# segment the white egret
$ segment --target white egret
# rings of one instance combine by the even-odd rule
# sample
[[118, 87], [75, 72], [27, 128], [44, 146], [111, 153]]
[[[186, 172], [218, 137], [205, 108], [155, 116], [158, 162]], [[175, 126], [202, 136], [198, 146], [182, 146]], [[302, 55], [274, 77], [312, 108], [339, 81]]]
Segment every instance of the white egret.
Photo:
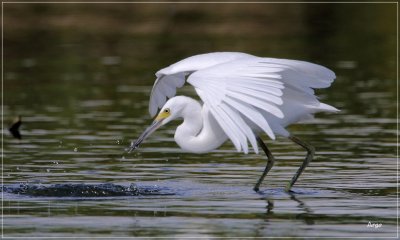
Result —
[[[312, 118], [316, 112], [337, 112], [336, 108], [320, 102], [314, 94], [314, 89], [329, 87], [335, 78], [334, 72], [322, 66], [302, 61], [259, 57], [239, 52], [216, 52], [189, 57], [156, 72], [157, 79], [152, 89], [149, 106], [150, 115], [154, 117], [160, 107], [161, 110], [154, 121], [135, 142], [131, 143], [129, 152], [135, 149], [152, 133], [161, 126], [175, 119], [183, 118], [183, 123], [177, 127], [174, 138], [178, 145], [185, 151], [196, 153], [204, 153], [212, 151], [222, 145], [229, 138], [238, 152], [243, 151], [246, 155], [249, 151], [248, 141], [256, 154], [258, 151], [257, 142], [268, 157], [268, 161], [265, 169], [253, 190], [258, 191], [261, 183], [274, 164], [274, 157], [262, 140], [260, 136], [263, 132], [275, 141], [276, 135], [287, 137], [307, 151], [307, 156], [298, 170], [286, 187], [288, 192], [314, 156], [314, 148], [288, 132], [285, 127], [293, 123]], [[192, 85], [202, 101], [202, 103], [185, 96], [175, 96], [176, 90], [184, 85], [185, 81]]]

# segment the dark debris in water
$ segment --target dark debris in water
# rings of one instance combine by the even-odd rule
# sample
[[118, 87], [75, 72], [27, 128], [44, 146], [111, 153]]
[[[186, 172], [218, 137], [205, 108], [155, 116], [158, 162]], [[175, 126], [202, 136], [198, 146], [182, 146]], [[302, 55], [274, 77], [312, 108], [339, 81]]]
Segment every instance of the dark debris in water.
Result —
[[9, 130], [13, 137], [14, 137], [21, 140], [22, 138], [22, 137], [20, 133], [19, 129], [22, 123], [21, 118], [21, 116], [18, 116], [17, 118], [12, 124], [9, 129]]
[[135, 184], [132, 184], [129, 186], [118, 185], [110, 183], [104, 184], [65, 184], [43, 185], [26, 184], [22, 184], [15, 186], [3, 186], [2, 191], [9, 193], [16, 194], [31, 196], [36, 197], [105, 197], [128, 196], [136, 196], [159, 195], [171, 195], [172, 193], [156, 187], [140, 187]]

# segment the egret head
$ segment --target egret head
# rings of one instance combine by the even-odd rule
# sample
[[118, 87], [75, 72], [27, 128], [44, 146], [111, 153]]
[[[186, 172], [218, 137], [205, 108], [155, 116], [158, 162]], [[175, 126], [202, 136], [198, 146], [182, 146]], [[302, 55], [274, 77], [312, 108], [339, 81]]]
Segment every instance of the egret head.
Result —
[[131, 143], [130, 147], [128, 148], [128, 152], [130, 152], [134, 150], [148, 137], [155, 131], [160, 127], [177, 118], [181, 117], [182, 110], [183, 110], [186, 105], [187, 101], [187, 97], [182, 96], [178, 96], [172, 98], [167, 101], [156, 117], [153, 122], [140, 136], [136, 141]]

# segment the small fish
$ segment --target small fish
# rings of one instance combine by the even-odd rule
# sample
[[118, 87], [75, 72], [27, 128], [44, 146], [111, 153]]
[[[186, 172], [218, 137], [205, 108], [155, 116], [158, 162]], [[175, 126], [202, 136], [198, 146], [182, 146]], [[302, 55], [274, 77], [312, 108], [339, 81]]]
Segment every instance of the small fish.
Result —
[[21, 116], [18, 116], [16, 120], [14, 121], [9, 129], [9, 130], [13, 137], [18, 138], [16, 139], [21, 139], [22, 137], [20, 133], [19, 129], [22, 123], [21, 118]]
[[136, 143], [132, 141], [130, 146], [124, 150], [127, 151], [129, 153], [130, 153], [135, 150], [135, 149], [139, 147], [139, 144]]

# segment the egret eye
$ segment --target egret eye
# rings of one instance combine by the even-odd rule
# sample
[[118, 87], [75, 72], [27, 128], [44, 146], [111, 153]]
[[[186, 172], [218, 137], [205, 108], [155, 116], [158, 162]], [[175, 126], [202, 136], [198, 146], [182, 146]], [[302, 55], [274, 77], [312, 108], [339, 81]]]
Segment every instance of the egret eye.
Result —
[[169, 113], [170, 111], [169, 107], [168, 109], [167, 107], [164, 111], [165, 113]]

